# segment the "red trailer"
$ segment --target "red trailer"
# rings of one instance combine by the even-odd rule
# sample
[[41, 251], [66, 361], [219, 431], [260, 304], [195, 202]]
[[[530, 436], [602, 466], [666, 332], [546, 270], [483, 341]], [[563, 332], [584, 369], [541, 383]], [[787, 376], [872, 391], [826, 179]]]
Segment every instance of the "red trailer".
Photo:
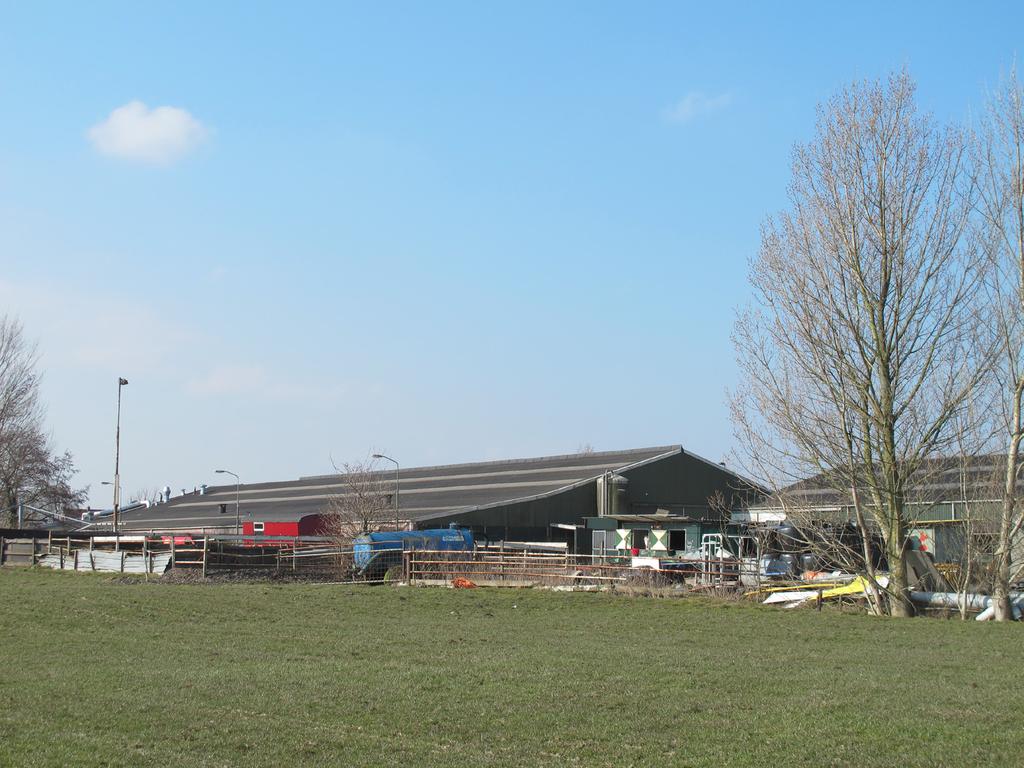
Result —
[[[243, 521], [242, 531], [243, 535], [257, 535], [291, 537], [304, 536], [320, 536], [325, 535], [325, 522], [320, 514], [311, 514], [292, 521]], [[247, 540], [244, 544], [251, 545], [256, 544], [255, 540]], [[267, 542], [268, 545], [274, 545], [274, 542]]]

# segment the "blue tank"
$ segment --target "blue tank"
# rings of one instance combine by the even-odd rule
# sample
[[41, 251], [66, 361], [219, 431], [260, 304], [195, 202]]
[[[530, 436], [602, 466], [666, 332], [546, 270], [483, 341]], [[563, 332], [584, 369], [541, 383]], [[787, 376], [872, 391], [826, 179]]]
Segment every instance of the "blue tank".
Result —
[[356, 568], [362, 572], [383, 572], [389, 567], [400, 562], [402, 551], [412, 549], [454, 551], [468, 551], [474, 548], [474, 540], [472, 532], [468, 529], [448, 528], [407, 531], [383, 531], [364, 534], [355, 538], [353, 544], [353, 557]]

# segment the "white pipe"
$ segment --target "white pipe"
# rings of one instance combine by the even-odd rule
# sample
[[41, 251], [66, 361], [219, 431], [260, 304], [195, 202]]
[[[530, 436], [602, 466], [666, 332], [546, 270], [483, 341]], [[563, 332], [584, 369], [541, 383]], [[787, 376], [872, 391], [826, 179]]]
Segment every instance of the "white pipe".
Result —
[[[954, 609], [960, 609], [962, 604], [969, 610], [980, 610], [981, 612], [975, 619], [979, 621], [987, 621], [994, 613], [991, 596], [972, 593], [930, 592], [911, 591], [910, 598], [912, 602], [930, 607]], [[1021, 619], [1024, 603], [1024, 593], [1014, 592], [1009, 596], [1014, 619]]]
[[[975, 618], [978, 621], [987, 621], [994, 617], [995, 613], [995, 606], [991, 604]], [[1014, 620], [1020, 620], [1022, 615], [1022, 611], [1020, 603], [1022, 601], [1018, 600], [1011, 602], [1011, 610]]]

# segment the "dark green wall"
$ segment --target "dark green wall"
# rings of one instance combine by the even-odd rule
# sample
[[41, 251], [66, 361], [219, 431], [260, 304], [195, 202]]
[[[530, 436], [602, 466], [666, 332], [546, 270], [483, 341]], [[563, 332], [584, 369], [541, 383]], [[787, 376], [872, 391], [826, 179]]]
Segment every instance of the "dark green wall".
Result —
[[[742, 501], [748, 491], [741, 490], [739, 479], [724, 468], [682, 453], [673, 455], [621, 473], [628, 478], [625, 514], [654, 514], [660, 508], [675, 514], [702, 520], [717, 521], [728, 515], [728, 509]], [[596, 480], [553, 496], [421, 521], [417, 527], [443, 527], [451, 523], [470, 528], [476, 533], [494, 539], [532, 540], [571, 539], [571, 532], [550, 528], [555, 523], [583, 524], [585, 518], [597, 516], [597, 495]], [[717, 491], [727, 501], [724, 509], [710, 509], [709, 500]]]
[[[629, 514], [655, 514], [658, 508], [666, 509], [673, 514], [699, 519], [720, 519], [733, 508], [741, 505], [751, 494], [739, 478], [725, 468], [689, 455], [684, 452], [620, 473], [628, 478], [627, 496]], [[710, 500], [719, 494], [724, 505], [713, 506]]]
[[[586, 516], [596, 514], [596, 483], [592, 482], [550, 497], [515, 503], [449, 516], [439, 520], [431, 520], [429, 526], [422, 524], [418, 527], [447, 526], [451, 521], [494, 539], [506, 538], [520, 540], [524, 539], [546, 541], [551, 533], [550, 525], [557, 523], [580, 524]], [[570, 532], [565, 531], [567, 539]]]

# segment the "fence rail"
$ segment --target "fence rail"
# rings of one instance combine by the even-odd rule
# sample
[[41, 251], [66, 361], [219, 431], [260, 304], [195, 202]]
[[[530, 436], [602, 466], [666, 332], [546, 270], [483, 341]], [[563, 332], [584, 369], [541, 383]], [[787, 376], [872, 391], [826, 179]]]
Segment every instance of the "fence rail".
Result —
[[[620, 552], [583, 556], [565, 551], [540, 551], [520, 548], [482, 547], [469, 551], [437, 550], [389, 551], [382, 566], [361, 571], [355, 567], [353, 550], [332, 544], [324, 537], [297, 537], [228, 535], [212, 536], [181, 534], [115, 534], [93, 535], [71, 534], [63, 536], [0, 538], [0, 564], [29, 566], [40, 564], [67, 569], [157, 573], [169, 568], [198, 570], [204, 577], [214, 573], [236, 571], [316, 576], [335, 581], [376, 582], [393, 576], [414, 583], [434, 583], [461, 578], [479, 582], [511, 585], [536, 584], [606, 585], [644, 578], [700, 584], [748, 583], [757, 578], [757, 562], [730, 558], [694, 559], [675, 562], [633, 557]], [[659, 567], [653, 574], [643, 567], [650, 562]]]
[[756, 563], [727, 558], [695, 559], [667, 563], [657, 568], [637, 564], [637, 559], [621, 555], [579, 555], [563, 553], [512, 551], [498, 552], [479, 549], [471, 552], [414, 550], [405, 553], [404, 571], [409, 582], [462, 579], [494, 583], [568, 583], [576, 585], [599, 585], [645, 578], [666, 581], [688, 581], [698, 584], [723, 584], [739, 582], [741, 578], [757, 578]]
[[153, 563], [145, 572], [154, 572], [157, 566], [200, 570], [204, 576], [213, 571], [238, 570], [257, 570], [281, 572], [320, 572], [343, 573], [352, 556], [351, 550], [329, 545], [326, 537], [225, 536], [125, 534], [71, 534], [59, 536], [47, 535], [30, 537], [0, 536], [0, 566], [31, 566], [39, 564], [65, 569], [129, 572], [134, 570], [145, 571], [140, 564]]

